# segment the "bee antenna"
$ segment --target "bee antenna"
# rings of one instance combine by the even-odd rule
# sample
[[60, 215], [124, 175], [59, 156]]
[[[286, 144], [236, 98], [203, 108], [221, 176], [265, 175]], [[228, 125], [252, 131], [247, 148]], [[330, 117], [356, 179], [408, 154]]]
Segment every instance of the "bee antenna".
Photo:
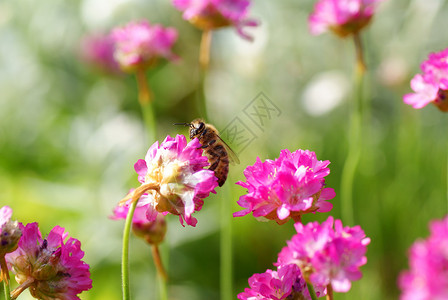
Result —
[[192, 124], [188, 123], [175, 123], [172, 125], [180, 125], [185, 126], [189, 126]]

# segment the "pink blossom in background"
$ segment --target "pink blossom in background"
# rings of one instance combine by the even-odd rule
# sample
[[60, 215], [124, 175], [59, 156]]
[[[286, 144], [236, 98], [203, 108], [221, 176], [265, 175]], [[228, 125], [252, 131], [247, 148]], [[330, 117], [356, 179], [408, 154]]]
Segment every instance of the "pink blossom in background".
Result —
[[[197, 137], [187, 144], [185, 136], [178, 135], [174, 138], [168, 136], [160, 145], [156, 141], [149, 149], [144, 160], [140, 159], [135, 163], [134, 168], [138, 175], [138, 181], [143, 184], [132, 193], [131, 196], [137, 193], [139, 197], [139, 205], [146, 206], [146, 216], [149, 221], [154, 221], [159, 213], [179, 215], [182, 226], [184, 219], [188, 225], [195, 226], [197, 221], [192, 215], [195, 211], [199, 211], [202, 207], [204, 198], [208, 197], [218, 185], [217, 179], [212, 170], [204, 169], [209, 163], [207, 157], [202, 155], [202, 149]], [[157, 186], [157, 190], [147, 188], [153, 185]]]
[[173, 4], [178, 10], [183, 11], [183, 18], [189, 21], [197, 27], [203, 30], [211, 30], [223, 27], [234, 26], [239, 34], [244, 38], [250, 40], [253, 38], [247, 34], [242, 29], [247, 26], [252, 27], [257, 26], [258, 22], [255, 20], [247, 18], [250, 2], [249, 0], [173, 0]]
[[368, 25], [375, 11], [377, 4], [384, 0], [318, 0], [314, 7], [314, 10], [309, 17], [309, 27], [312, 34], [317, 35], [330, 30], [339, 36], [344, 37], [349, 35], [358, 33], [363, 28]]
[[[305, 280], [304, 280], [298, 267], [292, 264], [280, 267], [277, 271], [270, 270], [268, 269], [265, 273], [255, 274], [249, 278], [249, 284], [250, 288], [246, 288], [242, 293], [238, 294], [237, 298], [241, 300], [269, 300], [273, 299], [277, 300], [284, 299], [311, 299]], [[317, 296], [321, 297], [325, 295], [326, 291], [324, 287], [313, 286]]]
[[411, 81], [411, 87], [415, 93], [408, 94], [404, 95], [403, 99], [405, 103], [413, 106], [414, 108], [419, 109], [430, 103], [435, 104], [441, 111], [448, 112], [448, 48], [444, 50], [436, 53], [431, 53], [426, 61], [421, 64], [422, 74], [416, 74]]
[[11, 253], [6, 255], [6, 261], [14, 274], [17, 282], [21, 284], [27, 281], [30, 283], [29, 291], [34, 298], [43, 299], [62, 299], [73, 300], [80, 299], [77, 295], [92, 288], [92, 281], [90, 278], [89, 265], [82, 261], [84, 253], [81, 249], [81, 244], [79, 240], [72, 238], [68, 238], [68, 233], [62, 228], [58, 226], [54, 227], [45, 239], [43, 239], [36, 223], [31, 223], [24, 226], [20, 224], [23, 235], [19, 242], [18, 249]]
[[[166, 232], [167, 228], [165, 219], [164, 214], [158, 214], [155, 220], [149, 221], [146, 215], [146, 213], [149, 208], [149, 204], [147, 203], [142, 205], [138, 203], [133, 215], [132, 228], [133, 232], [139, 237], [144, 239], [147, 243], [152, 244], [157, 244], [161, 243], [164, 239]], [[114, 213], [111, 219], [118, 220], [122, 219], [126, 219], [130, 206], [130, 201], [123, 206], [117, 205], [114, 209]], [[147, 197], [147, 194], [143, 196]]]
[[333, 218], [329, 217], [321, 226], [318, 222], [307, 223], [306, 225], [296, 222], [295, 227], [297, 232], [282, 250], [279, 255], [278, 261], [275, 265], [279, 267], [286, 265], [293, 264], [299, 266], [305, 279], [306, 277], [312, 284], [320, 286], [326, 286], [331, 284], [335, 292], [346, 292], [350, 290], [352, 281], [360, 279], [362, 275], [359, 268], [367, 262], [365, 255], [370, 240], [359, 226], [349, 227], [343, 227], [340, 219], [333, 222]]
[[441, 220], [434, 221], [430, 223], [430, 236], [425, 240], [421, 240], [414, 243], [410, 249], [409, 254], [409, 270], [402, 272], [399, 278], [399, 284], [401, 291], [400, 300], [423, 300], [448, 299], [448, 216]]
[[12, 209], [8, 206], [4, 206], [0, 208], [0, 257], [2, 257], [7, 253], [9, 253], [13, 251], [17, 248], [19, 240], [22, 234], [19, 226], [19, 222], [11, 220], [12, 213]]
[[124, 26], [113, 29], [110, 36], [114, 42], [115, 47], [114, 56], [115, 59], [123, 70], [133, 72], [139, 69], [145, 69], [153, 65], [159, 58], [171, 59], [176, 59], [176, 55], [172, 54], [172, 48], [178, 36], [177, 30], [173, 28], [165, 28], [158, 24], [151, 24], [146, 20], [138, 22], [132, 22]]
[[306, 213], [317, 212], [329, 212], [332, 208], [332, 204], [326, 201], [335, 197], [335, 191], [331, 188], [325, 188], [325, 182], [324, 177], [328, 175], [331, 171], [327, 167], [330, 162], [317, 160], [314, 152], [307, 150], [298, 150], [292, 153], [288, 150], [282, 150], [279, 157], [273, 161], [268, 159], [264, 163], [258, 158], [253, 166], [249, 166], [245, 169], [244, 174], [246, 178], [246, 182], [241, 181], [236, 183], [249, 190], [248, 193], [240, 197], [238, 204], [245, 209], [241, 211], [234, 213], [234, 217], [238, 217], [246, 215], [252, 212], [254, 217], [264, 219], [274, 220], [281, 225], [286, 222], [291, 218], [296, 221], [300, 221], [302, 215]]
[[96, 67], [105, 73], [116, 74], [120, 73], [120, 69], [118, 64], [114, 57], [114, 42], [110, 36], [106, 35], [97, 34], [84, 37], [81, 43], [81, 54], [83, 59], [90, 64]]

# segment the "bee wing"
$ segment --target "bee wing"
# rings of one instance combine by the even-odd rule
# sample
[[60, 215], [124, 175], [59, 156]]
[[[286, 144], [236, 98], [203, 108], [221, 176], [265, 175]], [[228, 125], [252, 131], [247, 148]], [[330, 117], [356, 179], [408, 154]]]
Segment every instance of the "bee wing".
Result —
[[240, 161], [238, 157], [226, 142], [218, 135], [218, 137], [225, 147], [229, 156], [229, 161], [233, 164], [239, 164], [240, 162]]

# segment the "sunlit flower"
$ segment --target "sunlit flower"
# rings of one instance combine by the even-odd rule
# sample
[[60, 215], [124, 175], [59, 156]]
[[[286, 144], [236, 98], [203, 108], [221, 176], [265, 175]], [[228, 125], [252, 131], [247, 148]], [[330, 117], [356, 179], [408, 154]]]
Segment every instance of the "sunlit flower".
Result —
[[400, 300], [423, 300], [448, 299], [448, 216], [443, 219], [444, 220], [431, 222], [430, 227], [430, 236], [425, 240], [421, 240], [414, 243], [410, 249], [409, 254], [409, 264], [410, 270], [403, 272], [399, 278], [399, 285], [402, 291]]
[[81, 52], [83, 59], [89, 63], [102, 71], [106, 73], [115, 74], [119, 73], [120, 69], [118, 64], [114, 57], [114, 42], [109, 35], [104, 35], [99, 34], [87, 36], [82, 40], [81, 45]]
[[278, 267], [290, 264], [298, 265], [305, 279], [315, 285], [322, 286], [332, 285], [335, 292], [346, 292], [350, 290], [352, 281], [360, 279], [362, 275], [359, 268], [367, 262], [365, 255], [367, 249], [366, 247], [370, 241], [359, 226], [351, 227], [343, 227], [340, 220], [336, 220], [333, 229], [333, 218], [329, 217], [322, 225], [316, 222], [305, 224], [295, 223], [297, 234], [293, 236], [291, 240], [287, 242], [287, 246], [280, 252], [277, 264]]
[[[167, 225], [163, 214], [158, 214], [155, 220], [149, 221], [146, 215], [146, 213], [149, 207], [148, 203], [142, 205], [141, 206], [139, 202], [133, 214], [132, 229], [135, 235], [143, 239], [150, 244], [157, 244], [161, 243], [164, 239], [167, 229]], [[114, 208], [114, 215], [110, 218], [117, 220], [122, 219], [126, 219], [129, 210], [130, 204], [130, 200], [126, 204], [121, 206], [119, 205]]]
[[426, 61], [421, 64], [422, 74], [416, 74], [411, 81], [411, 87], [415, 93], [407, 94], [403, 97], [404, 103], [411, 105], [415, 108], [418, 109], [423, 107], [430, 103], [435, 104], [441, 111], [448, 112], [448, 48], [438, 53], [431, 53]]
[[335, 194], [333, 188], [324, 188], [325, 182], [324, 178], [331, 171], [327, 167], [330, 161], [318, 161], [314, 152], [306, 150], [298, 150], [292, 153], [288, 150], [282, 150], [278, 159], [273, 161], [268, 159], [264, 163], [258, 158], [253, 166], [248, 166], [244, 172], [247, 182], [241, 182], [236, 183], [248, 189], [248, 193], [240, 197], [238, 204], [245, 209], [241, 211], [234, 213], [234, 217], [243, 216], [252, 212], [255, 218], [274, 220], [281, 225], [286, 222], [291, 218], [296, 221], [300, 221], [302, 215], [306, 213], [317, 212], [329, 212], [332, 208], [332, 204], [325, 201], [334, 198]]
[[0, 210], [0, 257], [2, 257], [7, 253], [14, 251], [18, 247], [18, 242], [22, 234], [17, 221], [11, 221], [12, 212], [11, 208], [7, 206], [3, 206]]
[[309, 25], [311, 33], [315, 35], [320, 34], [326, 31], [330, 30], [339, 36], [344, 37], [357, 33], [367, 25], [368, 25], [374, 13], [377, 4], [383, 0], [319, 0], [315, 5], [313, 13], [309, 16]]
[[[56, 226], [51, 230], [46, 239], [42, 239], [37, 223], [30, 223], [25, 227], [20, 224], [23, 235], [19, 242], [18, 249], [12, 253], [6, 255], [6, 259], [14, 274], [17, 282], [23, 287], [28, 287], [32, 296], [39, 299], [49, 300], [56, 299], [71, 300], [80, 299], [77, 295], [83, 291], [89, 290], [92, 286], [92, 281], [90, 278], [89, 265], [82, 261], [84, 253], [81, 249], [81, 244], [79, 240], [72, 238], [68, 238], [68, 234], [63, 228]], [[19, 288], [14, 291], [19, 291]]]
[[156, 141], [149, 149], [144, 160], [142, 159], [138, 160], [134, 166], [138, 176], [138, 180], [143, 184], [123, 199], [121, 204], [126, 203], [130, 198], [133, 201], [139, 201], [139, 205], [147, 205], [146, 216], [149, 221], [154, 221], [158, 213], [179, 215], [180, 221], [183, 226], [183, 218], [188, 225], [195, 226], [197, 221], [192, 215], [192, 213], [201, 209], [203, 204], [203, 199], [207, 197], [218, 186], [217, 179], [212, 170], [204, 169], [209, 163], [207, 157], [202, 155], [202, 149], [197, 137], [187, 144], [185, 136], [178, 135], [174, 138], [168, 136], [160, 145]]
[[[284, 299], [311, 299], [306, 283], [301, 274], [300, 269], [296, 266], [291, 264], [280, 267], [277, 271], [270, 270], [268, 269], [265, 273], [255, 274], [249, 278], [249, 284], [250, 288], [246, 288], [242, 293], [238, 294], [238, 299], [243, 300], [269, 300], [273, 299], [277, 300]], [[324, 296], [326, 292], [324, 287], [314, 286], [314, 289], [318, 297]]]
[[211, 30], [223, 27], [232, 26], [236, 27], [237, 31], [243, 38], [252, 39], [250, 36], [243, 32], [243, 28], [247, 26], [257, 26], [258, 22], [252, 19], [247, 18], [250, 1], [248, 0], [173, 0], [173, 3], [176, 8], [183, 12], [183, 18], [187, 20], [200, 29], [205, 30]]
[[165, 28], [157, 24], [152, 25], [145, 20], [140, 22], [132, 22], [123, 27], [116, 28], [112, 30], [111, 37], [115, 44], [115, 48], [114, 57], [124, 71], [134, 72], [138, 69], [145, 69], [154, 64], [159, 58], [174, 59], [177, 57], [172, 53], [172, 48], [178, 36], [177, 31], [173, 28]]

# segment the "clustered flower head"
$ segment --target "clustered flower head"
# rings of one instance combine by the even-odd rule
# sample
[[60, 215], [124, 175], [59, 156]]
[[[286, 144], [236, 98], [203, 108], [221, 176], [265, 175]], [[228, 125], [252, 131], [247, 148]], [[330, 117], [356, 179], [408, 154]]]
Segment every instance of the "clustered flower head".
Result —
[[81, 244], [79, 240], [72, 238], [68, 238], [68, 233], [62, 228], [58, 226], [54, 227], [45, 239], [43, 239], [36, 223], [31, 223], [24, 226], [20, 224], [23, 235], [18, 244], [17, 250], [11, 253], [6, 255], [6, 259], [13, 272], [18, 283], [28, 288], [33, 297], [46, 300], [56, 299], [71, 300], [80, 299], [77, 295], [83, 291], [89, 290], [92, 286], [92, 281], [90, 278], [89, 265], [82, 261], [84, 253], [81, 249]]
[[83, 40], [81, 44], [81, 53], [83, 58], [89, 63], [106, 73], [113, 74], [117, 74], [121, 71], [118, 64], [114, 57], [114, 42], [110, 35], [95, 34], [95, 35], [86, 36]]
[[197, 27], [202, 30], [211, 30], [223, 27], [232, 26], [236, 27], [238, 33], [244, 38], [251, 40], [250, 36], [243, 32], [243, 28], [246, 26], [257, 26], [258, 22], [252, 19], [247, 18], [250, 1], [248, 0], [173, 0], [173, 3], [176, 8], [183, 12], [183, 18], [187, 20]]
[[330, 283], [335, 292], [346, 292], [350, 290], [352, 281], [360, 279], [362, 275], [359, 268], [367, 262], [365, 255], [370, 239], [366, 237], [363, 231], [359, 226], [351, 227], [343, 227], [340, 220], [334, 221], [331, 216], [321, 225], [317, 222], [313, 222], [306, 225], [299, 223], [294, 224], [297, 232], [282, 250], [279, 255], [278, 262], [275, 264], [279, 267], [291, 264], [297, 265], [300, 269], [305, 280], [317, 286], [328, 286]]
[[425, 240], [421, 240], [414, 243], [410, 249], [409, 254], [409, 264], [410, 270], [403, 272], [399, 278], [399, 285], [402, 291], [400, 300], [421, 300], [448, 299], [448, 217], [445, 217], [443, 220], [430, 222], [430, 236]]
[[344, 37], [358, 33], [362, 29], [369, 24], [378, 3], [383, 0], [319, 0], [315, 5], [313, 13], [309, 16], [309, 27], [312, 34], [317, 35], [330, 30], [339, 36]]
[[113, 29], [110, 35], [114, 43], [114, 57], [124, 72], [134, 72], [140, 69], [145, 69], [155, 64], [159, 58], [174, 59], [177, 57], [172, 53], [172, 48], [178, 36], [176, 29], [172, 28], [166, 28], [157, 24], [152, 25], [146, 20], [138, 22], [132, 22], [122, 27]]
[[[255, 274], [249, 278], [249, 284], [250, 288], [246, 288], [242, 293], [238, 294], [237, 298], [241, 300], [270, 300], [293, 299], [311, 299], [306, 283], [302, 276], [299, 268], [296, 265], [291, 264], [279, 267], [277, 271], [275, 271], [268, 269], [265, 273]], [[324, 296], [326, 293], [326, 287], [314, 286], [314, 289], [318, 297]]]
[[279, 224], [283, 224], [291, 218], [296, 222], [300, 221], [303, 214], [314, 212], [329, 212], [332, 208], [332, 204], [326, 201], [335, 197], [335, 191], [331, 188], [325, 188], [325, 182], [324, 177], [328, 175], [330, 171], [327, 167], [330, 161], [318, 161], [314, 152], [300, 149], [292, 153], [288, 150], [282, 150], [279, 157], [273, 161], [268, 159], [264, 163], [258, 158], [253, 166], [248, 166], [244, 172], [247, 182], [238, 182], [236, 183], [249, 190], [248, 193], [240, 197], [238, 204], [245, 209], [241, 211], [234, 213], [234, 217], [238, 217], [246, 215], [252, 212], [255, 218], [274, 220]]
[[430, 103], [434, 104], [439, 110], [446, 112], [448, 111], [448, 48], [444, 50], [436, 53], [431, 53], [426, 61], [421, 64], [422, 74], [416, 74], [411, 81], [411, 87], [416, 93], [406, 94], [403, 99], [405, 103], [413, 106], [414, 108], [419, 109]]
[[146, 216], [149, 221], [154, 221], [159, 213], [179, 215], [181, 224], [183, 225], [183, 218], [188, 225], [195, 226], [197, 221], [192, 215], [194, 211], [199, 211], [202, 207], [204, 199], [218, 186], [217, 179], [212, 170], [204, 169], [209, 163], [207, 157], [202, 155], [202, 149], [197, 137], [187, 144], [186, 137], [182, 135], [178, 135], [174, 138], [168, 136], [160, 145], [156, 141], [149, 149], [144, 160], [142, 159], [138, 160], [134, 166], [139, 182], [143, 184], [121, 201], [123, 205], [131, 198], [133, 202], [138, 200], [140, 205], [147, 205]]
[[12, 221], [11, 218], [12, 214], [12, 210], [9, 206], [5, 206], [0, 209], [0, 257], [2, 257], [7, 253], [14, 251], [18, 247], [18, 242], [22, 234], [19, 225], [18, 221]]
[[[150, 244], [157, 244], [161, 243], [164, 239], [167, 230], [167, 226], [164, 214], [158, 214], [155, 220], [149, 221], [146, 215], [148, 209], [150, 204], [148, 203], [142, 205], [138, 203], [138, 205], [135, 209], [133, 216], [132, 225], [132, 229], [134, 233], [137, 236], [143, 239]], [[130, 205], [130, 200], [126, 204], [121, 206], [119, 205], [114, 208], [114, 215], [110, 218], [117, 220], [122, 219], [126, 219], [129, 211]]]

